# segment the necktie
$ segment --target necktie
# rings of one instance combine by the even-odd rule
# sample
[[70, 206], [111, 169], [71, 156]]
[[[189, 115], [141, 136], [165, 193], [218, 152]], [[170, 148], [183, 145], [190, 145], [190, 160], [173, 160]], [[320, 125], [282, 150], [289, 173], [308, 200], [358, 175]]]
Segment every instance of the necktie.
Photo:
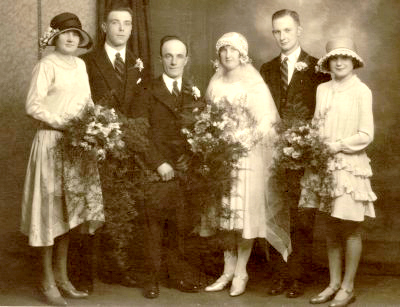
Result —
[[116, 71], [118, 79], [122, 82], [124, 80], [125, 70], [125, 65], [123, 60], [119, 52], [117, 52], [115, 56], [114, 67]]
[[176, 80], [174, 81], [173, 82], [172, 94], [176, 96], [177, 98], [180, 94], [180, 92], [178, 87], [178, 83]]
[[281, 63], [280, 69], [281, 75], [282, 87], [285, 93], [287, 91], [288, 85], [288, 62], [287, 64], [288, 59], [286, 56]]

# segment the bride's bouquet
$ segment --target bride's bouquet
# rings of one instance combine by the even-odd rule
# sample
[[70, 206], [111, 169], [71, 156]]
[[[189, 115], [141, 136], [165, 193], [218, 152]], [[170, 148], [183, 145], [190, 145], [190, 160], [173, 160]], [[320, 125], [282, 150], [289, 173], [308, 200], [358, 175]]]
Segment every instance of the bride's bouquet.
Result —
[[278, 124], [276, 128], [278, 136], [274, 145], [276, 152], [272, 169], [279, 179], [283, 181], [287, 180], [286, 170], [305, 170], [306, 174], [301, 180], [302, 187], [310, 194], [317, 195], [322, 203], [329, 204], [332, 196], [333, 177], [328, 165], [334, 158], [334, 154], [319, 133], [319, 127], [323, 122], [323, 118], [319, 119], [314, 119], [311, 123], [299, 120], [294, 122], [287, 123], [283, 121]]
[[260, 140], [261, 134], [257, 129], [257, 123], [254, 117], [246, 106], [246, 96], [240, 96], [233, 104], [225, 97], [217, 102], [208, 102], [203, 110], [196, 108], [193, 111], [195, 119], [194, 127], [192, 129], [184, 128], [182, 131], [186, 136], [192, 152], [202, 157], [206, 169], [214, 165], [216, 161], [223, 160], [225, 165], [229, 165], [233, 168], [236, 166], [239, 159], [247, 154], [250, 149]]
[[230, 214], [223, 205], [221, 201], [222, 197], [230, 195], [232, 186], [234, 179], [233, 172], [240, 169], [240, 165], [239, 160], [247, 155], [250, 150], [260, 141], [262, 134], [258, 131], [256, 119], [246, 106], [246, 96], [238, 97], [233, 103], [225, 97], [218, 101], [208, 101], [206, 105], [203, 109], [196, 108], [193, 110], [194, 120], [192, 127], [182, 129], [183, 133], [186, 137], [189, 147], [193, 154], [190, 172], [187, 177], [192, 193], [202, 207], [202, 212], [207, 212], [208, 208], [212, 208], [216, 221], [220, 217], [226, 217]]

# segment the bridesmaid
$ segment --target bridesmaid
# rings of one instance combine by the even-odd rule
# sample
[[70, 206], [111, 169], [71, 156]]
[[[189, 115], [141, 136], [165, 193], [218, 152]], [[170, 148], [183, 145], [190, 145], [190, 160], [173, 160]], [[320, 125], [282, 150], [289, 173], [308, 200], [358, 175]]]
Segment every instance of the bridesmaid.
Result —
[[[330, 285], [319, 294], [311, 298], [310, 303], [315, 304], [324, 303], [333, 299], [329, 307], [346, 306], [355, 300], [354, 289], [354, 282], [362, 251], [362, 237], [361, 228], [365, 216], [375, 217], [373, 202], [377, 198], [371, 188], [370, 179], [372, 172], [369, 159], [365, 151], [367, 147], [373, 140], [374, 131], [371, 90], [354, 74], [354, 69], [364, 66], [363, 60], [357, 53], [355, 43], [349, 38], [337, 38], [328, 42], [326, 46], [327, 54], [319, 60], [318, 64], [321, 70], [331, 74], [332, 80], [322, 84], [317, 89], [317, 96], [315, 118], [324, 118], [323, 124], [320, 130], [320, 135], [327, 140], [328, 144], [335, 155], [335, 160], [330, 165], [334, 178], [334, 195], [330, 212], [325, 213], [324, 219], [325, 223], [330, 276]], [[319, 203], [307, 203], [306, 197], [309, 192], [303, 189], [299, 207], [319, 207]], [[344, 267], [344, 275], [342, 280], [342, 259], [343, 255], [345, 260]]]
[[[63, 173], [74, 174], [73, 165], [62, 160], [62, 156], [54, 150], [58, 141], [62, 136], [62, 131], [67, 119], [78, 115], [87, 103], [91, 103], [89, 82], [84, 62], [74, 55], [78, 48], [88, 48], [91, 44], [91, 38], [82, 28], [79, 18], [71, 13], [63, 13], [54, 17], [51, 21], [49, 31], [41, 38], [40, 45], [43, 49], [47, 46], [55, 46], [55, 51], [41, 59], [34, 69], [26, 102], [26, 113], [40, 123], [33, 141], [26, 176], [22, 204], [22, 214], [21, 231], [29, 237], [29, 246], [41, 247], [41, 261], [43, 273], [40, 290], [50, 305], [64, 306], [68, 304], [61, 295], [72, 298], [86, 298], [88, 293], [77, 291], [70, 281], [67, 274], [67, 258], [70, 230], [79, 225], [86, 223], [92, 232], [104, 222], [102, 199], [97, 167], [94, 172], [95, 184], [79, 199], [71, 199], [65, 188], [70, 176], [63, 177]], [[53, 249], [55, 254], [54, 265], [53, 269]]]

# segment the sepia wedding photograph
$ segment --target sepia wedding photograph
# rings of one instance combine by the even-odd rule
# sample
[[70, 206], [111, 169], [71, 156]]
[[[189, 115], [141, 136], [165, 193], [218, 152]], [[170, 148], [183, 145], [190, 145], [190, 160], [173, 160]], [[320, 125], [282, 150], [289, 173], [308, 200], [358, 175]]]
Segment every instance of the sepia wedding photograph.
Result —
[[400, 139], [398, 132], [400, 89], [400, 1], [393, 0], [33, 0], [1, 0], [1, 34], [0, 62], [3, 70], [0, 89], [0, 306], [330, 306], [400, 306]]

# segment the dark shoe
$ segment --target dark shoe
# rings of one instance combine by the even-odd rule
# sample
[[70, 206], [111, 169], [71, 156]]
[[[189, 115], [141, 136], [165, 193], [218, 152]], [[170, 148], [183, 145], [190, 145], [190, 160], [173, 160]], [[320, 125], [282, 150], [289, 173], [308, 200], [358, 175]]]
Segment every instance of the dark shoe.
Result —
[[138, 285], [137, 281], [132, 278], [129, 276], [126, 276], [122, 277], [119, 283], [124, 286], [129, 287], [138, 287]]
[[279, 295], [283, 293], [286, 289], [287, 287], [286, 281], [283, 279], [276, 279], [278, 280], [274, 280], [271, 287], [268, 292], [270, 296], [271, 295]]
[[159, 286], [158, 283], [152, 283], [144, 286], [143, 291], [143, 296], [149, 299], [153, 299], [158, 297], [160, 294]]
[[[325, 303], [332, 300], [337, 292], [338, 292], [339, 288], [338, 286], [334, 287], [333, 287], [329, 285], [327, 289], [326, 289], [319, 294], [315, 296], [313, 296], [310, 300], [310, 304], [320, 304]], [[328, 289], [330, 290], [330, 293], [325, 295], [321, 295], [321, 293], [326, 291]]]
[[347, 297], [343, 299], [339, 300], [335, 298], [329, 305], [329, 307], [340, 307], [347, 306], [351, 303], [355, 301], [354, 291], [350, 291], [346, 289], [342, 288], [340, 288], [340, 289], [337, 293], [341, 292], [339, 291], [344, 291], [347, 295]]
[[78, 291], [72, 284], [70, 281], [66, 281], [62, 282], [57, 281], [56, 284], [63, 296], [70, 298], [79, 299], [87, 298], [89, 296], [88, 293], [82, 291]]
[[173, 282], [172, 287], [182, 292], [191, 293], [195, 293], [199, 292], [200, 289], [199, 286], [185, 281], [184, 280], [181, 280]]
[[46, 287], [42, 287], [41, 286], [40, 291], [43, 295], [47, 303], [48, 304], [54, 306], [67, 306], [67, 302], [64, 299], [60, 294], [55, 284]]
[[291, 286], [290, 286], [286, 295], [286, 297], [291, 298], [296, 298], [302, 296], [304, 293], [304, 287], [303, 283], [298, 280], [294, 280], [294, 281]]

